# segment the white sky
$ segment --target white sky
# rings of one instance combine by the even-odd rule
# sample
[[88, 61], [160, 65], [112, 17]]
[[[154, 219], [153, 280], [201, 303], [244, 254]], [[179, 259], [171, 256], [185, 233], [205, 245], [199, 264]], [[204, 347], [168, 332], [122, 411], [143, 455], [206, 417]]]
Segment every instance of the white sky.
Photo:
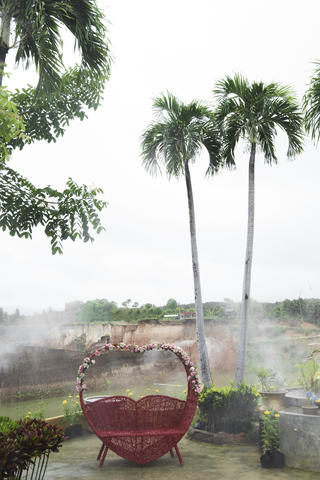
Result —
[[[121, 303], [128, 298], [141, 304], [148, 302], [163, 306], [172, 297], [181, 303], [194, 302], [186, 188], [183, 179], [168, 181], [165, 176], [153, 178], [141, 168], [140, 136], [152, 119], [152, 99], [167, 89], [184, 102], [198, 99], [211, 101], [215, 82], [227, 74], [242, 73], [250, 80], [276, 81], [293, 87], [301, 99], [314, 69], [313, 62], [320, 58], [319, 31], [320, 4], [318, 0], [290, 1], [231, 0], [227, 2], [215, 1], [163, 0], [157, 3], [146, 0], [98, 0], [110, 22], [109, 33], [115, 58], [110, 81], [106, 85], [103, 105], [95, 112], [89, 112], [89, 120], [73, 123], [55, 145], [40, 142], [14, 154], [10, 165], [37, 185], [63, 188], [70, 175], [77, 183], [95, 184], [103, 188], [109, 205], [101, 217], [106, 230], [91, 244], [65, 242], [63, 256], [51, 256], [50, 243], [40, 228], [34, 232], [33, 240], [14, 238], [1, 231], [1, 283], [0, 306], [11, 314], [17, 307], [23, 315], [49, 308], [62, 310], [67, 301], [103, 298]], [[277, 148], [279, 165], [269, 166], [258, 155], [256, 169], [256, 216], [251, 296], [258, 301], [277, 301], [302, 297], [320, 297], [319, 258], [320, 231], [319, 226], [319, 197], [320, 151], [308, 140], [304, 153], [291, 163], [286, 160], [286, 138], [279, 134]], [[240, 302], [241, 296], [247, 222], [247, 179], [248, 155], [241, 144], [236, 153], [237, 170], [223, 172], [214, 178], [204, 179], [208, 159], [204, 152], [191, 169], [193, 183], [203, 301], [222, 301], [226, 296]], [[10, 88], [35, 82], [33, 73], [11, 68]], [[69, 64], [74, 60], [68, 53]]]

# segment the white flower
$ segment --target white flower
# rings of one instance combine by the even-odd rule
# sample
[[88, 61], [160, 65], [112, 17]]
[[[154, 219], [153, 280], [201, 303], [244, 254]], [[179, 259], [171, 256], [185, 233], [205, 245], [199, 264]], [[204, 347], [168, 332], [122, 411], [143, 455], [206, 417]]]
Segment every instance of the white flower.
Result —
[[91, 364], [95, 364], [95, 360], [91, 360]]
[[190, 367], [190, 369], [188, 370], [192, 371], [196, 370], [195, 367]]
[[145, 350], [143, 349], [145, 348], [139, 347], [138, 349], [140, 353], [144, 353]]

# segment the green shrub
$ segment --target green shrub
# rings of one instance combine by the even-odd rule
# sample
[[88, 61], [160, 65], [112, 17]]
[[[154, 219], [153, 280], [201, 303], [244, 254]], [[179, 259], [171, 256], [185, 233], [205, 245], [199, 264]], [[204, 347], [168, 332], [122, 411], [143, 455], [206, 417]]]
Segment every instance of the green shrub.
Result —
[[22, 471], [28, 468], [30, 463], [34, 463], [34, 459], [39, 457], [46, 453], [48, 455], [48, 451], [58, 452], [64, 437], [64, 433], [60, 427], [49, 425], [44, 420], [34, 419], [19, 420], [14, 422], [8, 418], [0, 417], [6, 429], [9, 424], [14, 428], [7, 433], [0, 432], [0, 479], [21, 478]]
[[242, 432], [246, 433], [251, 430], [254, 413], [254, 411], [258, 403], [258, 393], [255, 388], [242, 382], [238, 384], [236, 390], [232, 386], [226, 387], [217, 387], [213, 385], [209, 387], [204, 387], [199, 398], [200, 420], [202, 422], [207, 423], [207, 429], [211, 430], [213, 425], [214, 434], [222, 431], [236, 434]]
[[11, 431], [14, 429], [17, 424], [17, 422], [13, 420], [8, 417], [4, 416], [0, 416], [0, 435], [1, 433], [5, 435], [6, 435]]

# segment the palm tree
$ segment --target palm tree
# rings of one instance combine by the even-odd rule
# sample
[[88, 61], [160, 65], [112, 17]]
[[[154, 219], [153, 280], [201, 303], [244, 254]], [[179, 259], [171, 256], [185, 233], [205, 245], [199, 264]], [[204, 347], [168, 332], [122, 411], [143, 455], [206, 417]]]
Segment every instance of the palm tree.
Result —
[[[35, 63], [39, 78], [36, 94], [43, 92], [48, 96], [60, 88], [60, 72], [63, 68], [61, 30], [64, 26], [74, 36], [77, 47], [81, 55], [81, 62], [79, 80], [81, 79], [81, 71], [90, 70], [93, 79], [97, 80], [109, 74], [111, 57], [106, 36], [106, 30], [103, 14], [98, 8], [95, 0], [0, 0], [0, 14], [1, 18], [0, 31], [0, 64], [5, 63], [7, 54], [12, 48], [17, 49], [15, 59], [18, 65], [21, 61], [27, 69], [31, 62]], [[11, 30], [15, 31], [11, 42]], [[0, 86], [2, 83], [2, 75], [0, 75]]]
[[199, 267], [196, 234], [195, 215], [189, 163], [193, 163], [204, 146], [210, 156], [207, 174], [212, 174], [218, 171], [220, 164], [220, 141], [209, 108], [198, 101], [194, 101], [187, 105], [181, 102], [173, 95], [167, 92], [154, 100], [153, 109], [158, 121], [151, 123], [142, 136], [142, 151], [143, 165], [149, 173], [156, 175], [160, 168], [160, 163], [164, 164], [168, 178], [184, 176], [186, 183], [188, 200], [193, 273], [198, 347], [202, 380], [205, 385], [210, 385], [211, 380], [207, 348], [205, 339], [204, 322]]
[[307, 133], [311, 133], [311, 137], [314, 142], [319, 142], [320, 138], [320, 62], [316, 62], [315, 76], [311, 78], [310, 84], [303, 99], [303, 108], [305, 112], [305, 128]]
[[301, 153], [303, 148], [302, 117], [296, 99], [289, 88], [276, 83], [265, 84], [261, 82], [254, 82], [250, 85], [247, 79], [238, 74], [232, 78], [228, 76], [217, 83], [213, 93], [218, 102], [216, 113], [216, 121], [223, 135], [223, 159], [230, 165], [235, 164], [234, 155], [235, 148], [240, 138], [244, 138], [250, 147], [249, 170], [248, 215], [247, 238], [242, 298], [241, 315], [239, 341], [234, 386], [239, 382], [243, 381], [244, 376], [250, 294], [254, 225], [255, 160], [258, 148], [263, 154], [268, 164], [277, 163], [274, 144], [278, 127], [286, 133], [288, 140], [287, 158], [292, 158], [297, 154]]

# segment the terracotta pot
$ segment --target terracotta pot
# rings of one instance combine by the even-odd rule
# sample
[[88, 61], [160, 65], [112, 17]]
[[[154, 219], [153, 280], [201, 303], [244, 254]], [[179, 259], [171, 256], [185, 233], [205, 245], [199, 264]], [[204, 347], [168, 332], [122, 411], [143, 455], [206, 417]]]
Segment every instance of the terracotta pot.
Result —
[[301, 407], [304, 414], [311, 415], [318, 415], [319, 410], [318, 406], [305, 405]]
[[259, 392], [262, 398], [263, 404], [265, 405], [266, 409], [272, 410], [276, 412], [286, 408], [284, 398], [287, 392], [288, 391], [284, 390], [265, 392], [260, 390]]

